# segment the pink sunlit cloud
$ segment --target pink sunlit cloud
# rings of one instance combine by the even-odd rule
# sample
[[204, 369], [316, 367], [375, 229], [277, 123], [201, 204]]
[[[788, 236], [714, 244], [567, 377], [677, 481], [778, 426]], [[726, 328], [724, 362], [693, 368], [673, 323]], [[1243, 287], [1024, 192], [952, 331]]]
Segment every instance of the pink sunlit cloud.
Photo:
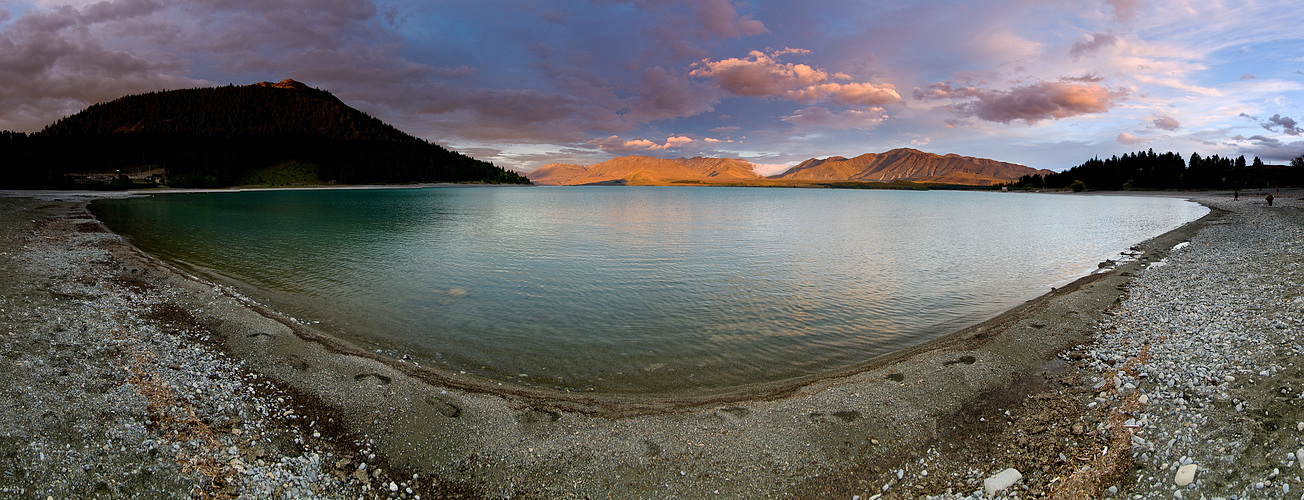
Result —
[[950, 105], [949, 109], [962, 116], [973, 116], [986, 121], [1008, 124], [1015, 121], [1022, 121], [1029, 124], [1048, 119], [1060, 119], [1087, 114], [1104, 113], [1114, 106], [1115, 102], [1126, 98], [1128, 91], [1121, 89], [1108, 89], [1096, 83], [1079, 83], [1069, 79], [1061, 81], [1047, 81], [1015, 87], [1008, 90], [995, 90], [972, 87], [957, 88], [945, 81], [930, 85], [928, 89], [915, 88], [914, 97], [920, 100], [951, 99], [972, 99]]
[[1180, 124], [1177, 120], [1170, 116], [1162, 115], [1153, 120], [1154, 126], [1160, 129], [1171, 131], [1177, 130], [1181, 128]]
[[1123, 132], [1116, 137], [1116, 141], [1122, 144], [1129, 145], [1133, 145], [1143, 143], [1145, 142], [1145, 139], [1136, 136], [1127, 132]]

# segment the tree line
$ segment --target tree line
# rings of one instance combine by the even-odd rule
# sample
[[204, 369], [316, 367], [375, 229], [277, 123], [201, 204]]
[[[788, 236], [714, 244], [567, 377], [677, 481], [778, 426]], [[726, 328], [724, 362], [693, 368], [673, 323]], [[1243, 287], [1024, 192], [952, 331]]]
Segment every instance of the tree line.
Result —
[[998, 186], [1009, 188], [1117, 190], [1140, 189], [1154, 190], [1173, 189], [1251, 189], [1304, 184], [1304, 155], [1294, 158], [1290, 165], [1266, 165], [1256, 156], [1249, 163], [1243, 155], [1234, 159], [1217, 155], [1205, 157], [1193, 152], [1187, 160], [1177, 153], [1170, 152], [1159, 154], [1150, 149], [1104, 159], [1094, 158], [1064, 171], [1043, 175], [1026, 175], [1014, 182]]

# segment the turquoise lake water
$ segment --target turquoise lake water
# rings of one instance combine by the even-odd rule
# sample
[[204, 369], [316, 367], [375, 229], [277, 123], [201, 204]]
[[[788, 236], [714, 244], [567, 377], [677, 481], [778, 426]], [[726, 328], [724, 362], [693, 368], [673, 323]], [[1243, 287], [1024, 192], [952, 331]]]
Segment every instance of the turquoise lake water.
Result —
[[139, 248], [208, 278], [232, 284], [254, 299], [374, 350], [497, 380], [540, 387], [620, 393], [658, 393], [725, 388], [815, 374], [846, 367], [982, 321], [1087, 274], [1128, 247], [1205, 215], [1207, 208], [1174, 198], [964, 192], [681, 187], [525, 187], [278, 191], [184, 194], [94, 202], [93, 213]]

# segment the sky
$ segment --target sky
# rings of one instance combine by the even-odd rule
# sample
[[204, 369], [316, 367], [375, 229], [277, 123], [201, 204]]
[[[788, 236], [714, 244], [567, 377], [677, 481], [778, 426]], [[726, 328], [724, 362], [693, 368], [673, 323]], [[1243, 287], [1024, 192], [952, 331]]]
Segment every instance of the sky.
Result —
[[1269, 163], [1284, 163], [1304, 152], [1304, 11], [1295, 0], [918, 0], [789, 2], [710, 0], [421, 1], [389, 0], [0, 0], [0, 130], [32, 132], [97, 102], [151, 91], [293, 79], [333, 93], [344, 102], [419, 137], [520, 172], [554, 162], [588, 164], [632, 154], [669, 158], [702, 156], [740, 158], [757, 164], [761, 173], [775, 173], [809, 158], [852, 156], [904, 147], [988, 158], [1060, 171], [1089, 159], [1149, 149], [1189, 154], [1258, 157]]

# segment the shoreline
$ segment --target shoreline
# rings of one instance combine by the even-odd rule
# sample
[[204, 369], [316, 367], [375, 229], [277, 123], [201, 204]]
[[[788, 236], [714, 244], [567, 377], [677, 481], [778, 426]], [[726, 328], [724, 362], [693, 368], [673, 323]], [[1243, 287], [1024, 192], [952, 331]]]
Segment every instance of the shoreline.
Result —
[[[669, 393], [623, 393], [564, 391], [536, 386], [517, 384], [510, 379], [495, 379], [450, 369], [440, 369], [411, 362], [392, 353], [382, 353], [372, 345], [368, 347], [337, 332], [331, 332], [282, 313], [273, 305], [250, 297], [241, 291], [245, 284], [221, 275], [216, 271], [183, 262], [179, 265], [159, 259], [133, 246], [134, 251], [179, 275], [217, 289], [246, 308], [272, 321], [280, 323], [302, 339], [319, 344], [332, 353], [370, 359], [389, 366], [404, 375], [433, 386], [494, 395], [515, 400], [520, 404], [546, 407], [555, 410], [608, 418], [624, 418], [684, 411], [703, 406], [785, 398], [810, 385], [830, 379], [846, 378], [866, 371], [879, 369], [920, 353], [950, 346], [988, 330], [1003, 328], [1029, 314], [1041, 300], [1071, 292], [1100, 278], [1100, 273], [1092, 272], [1000, 312], [977, 324], [947, 331], [918, 344], [882, 354], [841, 367], [779, 380]], [[238, 192], [234, 190], [190, 190], [185, 193]], [[362, 189], [396, 189], [404, 186], [366, 186]], [[310, 188], [315, 189], [353, 189], [346, 186]], [[419, 187], [439, 187], [434, 184]]]
[[[737, 394], [648, 402], [649, 398], [588, 395], [562, 399], [557, 393], [531, 394], [523, 390], [491, 395], [476, 383], [433, 375], [397, 360], [365, 353], [256, 304], [228, 288], [200, 282], [140, 252], [113, 235], [96, 236], [106, 255], [89, 265], [137, 270], [130, 275], [146, 285], [139, 290], [98, 279], [99, 297], [126, 296], [147, 305], [144, 312], [171, 311], [141, 328], [169, 329], [184, 324], [256, 377], [275, 380], [273, 394], [314, 409], [302, 412], [336, 425], [316, 439], [343, 444], [329, 453], [375, 456], [405, 477], [433, 478], [396, 482], [397, 494], [416, 484], [413, 495], [478, 497], [527, 494], [551, 497], [616, 496], [819, 496], [852, 492], [866, 498], [878, 492], [896, 495], [892, 486], [906, 481], [890, 470], [965, 429], [983, 428], [987, 422], [970, 422], [969, 416], [996, 421], [1022, 397], [1071, 379], [1081, 359], [1067, 363], [1056, 355], [1087, 343], [1108, 311], [1123, 300], [1120, 293], [1145, 265], [1166, 258], [1169, 249], [1225, 215], [1215, 210], [1211, 215], [1147, 242], [1144, 256], [1111, 272], [1087, 276], [980, 324], [844, 371]], [[48, 227], [63, 224], [68, 227], [47, 235], [55, 246], [104, 231], [76, 201], [45, 208]], [[356, 477], [358, 460], [351, 459], [349, 471], [322, 462], [316, 477], [347, 477], [314, 495], [390, 494]], [[223, 486], [252, 491], [243, 481], [225, 481]], [[237, 443], [240, 432], [217, 437]]]

